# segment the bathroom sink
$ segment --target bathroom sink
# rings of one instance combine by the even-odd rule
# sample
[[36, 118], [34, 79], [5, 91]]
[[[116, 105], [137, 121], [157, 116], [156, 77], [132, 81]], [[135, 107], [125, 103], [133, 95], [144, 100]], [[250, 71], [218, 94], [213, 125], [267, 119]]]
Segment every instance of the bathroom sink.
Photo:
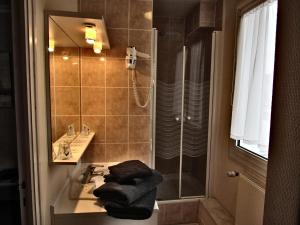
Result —
[[81, 171], [78, 176], [80, 178], [76, 179], [72, 178], [70, 185], [70, 198], [73, 200], [94, 200], [98, 199], [93, 195], [93, 190], [104, 184], [104, 178], [103, 176], [108, 173], [108, 166], [113, 165], [119, 163], [117, 162], [115, 163], [90, 164], [84, 165], [83, 164], [83, 168]]
[[[104, 163], [94, 164], [97, 168], [93, 171], [98, 175], [92, 175], [89, 183], [85, 184], [81, 184], [82, 174], [90, 164], [81, 163], [72, 176], [72, 177], [66, 184], [59, 194], [53, 205], [51, 205], [51, 215], [55, 222], [52, 224], [57, 225], [71, 224], [74, 225], [98, 224], [113, 225], [124, 225], [126, 221], [108, 216], [105, 209], [93, 194], [93, 190], [104, 183], [103, 175], [107, 171], [109, 166], [117, 164], [119, 162], [113, 162], [111, 163]], [[139, 220], [131, 220], [130, 225], [157, 225], [158, 210], [158, 206], [156, 201], [153, 214], [149, 219], [141, 221]], [[95, 177], [99, 178], [97, 182], [91, 182]]]

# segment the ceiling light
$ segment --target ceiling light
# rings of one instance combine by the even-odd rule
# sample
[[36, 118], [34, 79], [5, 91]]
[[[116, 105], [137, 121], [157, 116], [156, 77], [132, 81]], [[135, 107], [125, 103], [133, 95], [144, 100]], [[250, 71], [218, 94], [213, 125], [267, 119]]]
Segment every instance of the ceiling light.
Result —
[[87, 43], [92, 45], [92, 43], [93, 45], [96, 39], [96, 32], [95, 25], [93, 24], [85, 24], [85, 38]]
[[93, 46], [94, 53], [99, 54], [101, 53], [102, 49], [102, 42], [100, 41], [96, 41]]

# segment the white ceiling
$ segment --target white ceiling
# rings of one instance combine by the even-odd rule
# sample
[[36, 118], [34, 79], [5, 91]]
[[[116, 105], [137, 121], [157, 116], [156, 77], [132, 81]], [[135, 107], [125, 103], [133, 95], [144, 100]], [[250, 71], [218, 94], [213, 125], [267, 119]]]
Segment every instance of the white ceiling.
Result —
[[201, 1], [216, 1], [214, 0], [154, 0], [154, 16], [170, 16], [180, 18], [185, 17], [190, 10], [194, 7]]

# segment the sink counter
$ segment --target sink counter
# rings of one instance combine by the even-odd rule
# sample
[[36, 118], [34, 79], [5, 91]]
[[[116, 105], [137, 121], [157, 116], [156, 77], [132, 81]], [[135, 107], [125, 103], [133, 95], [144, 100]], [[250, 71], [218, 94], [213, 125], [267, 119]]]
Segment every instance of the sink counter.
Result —
[[[124, 221], [129, 221], [127, 220], [114, 218], [107, 215], [105, 209], [97, 199], [92, 193], [95, 187], [95, 183], [81, 184], [79, 179], [71, 178], [65, 185], [63, 189], [59, 194], [55, 202], [51, 207], [52, 225], [66, 225], [64, 224], [81, 225], [91, 224], [96, 225], [124, 225]], [[154, 211], [152, 217], [146, 220], [129, 220], [131, 225], [157, 225], [158, 207], [157, 202], [155, 202]], [[97, 184], [99, 186], [104, 183], [102, 176], [98, 175], [99, 177]], [[103, 170], [107, 169], [108, 165], [109, 166], [117, 163], [98, 163], [104, 165]], [[75, 177], [79, 177], [82, 170], [83, 169], [77, 168], [77, 172]]]

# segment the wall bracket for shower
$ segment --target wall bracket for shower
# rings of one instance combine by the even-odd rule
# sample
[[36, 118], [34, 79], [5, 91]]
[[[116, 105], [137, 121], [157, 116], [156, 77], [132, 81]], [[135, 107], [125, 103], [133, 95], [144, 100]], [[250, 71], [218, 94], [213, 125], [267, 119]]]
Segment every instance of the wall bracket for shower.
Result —
[[129, 69], [135, 69], [137, 60], [137, 56], [145, 59], [149, 59], [151, 58], [150, 55], [142, 52], [137, 51], [135, 47], [133, 46], [129, 46], [126, 51], [127, 54], [126, 59], [126, 68]]

